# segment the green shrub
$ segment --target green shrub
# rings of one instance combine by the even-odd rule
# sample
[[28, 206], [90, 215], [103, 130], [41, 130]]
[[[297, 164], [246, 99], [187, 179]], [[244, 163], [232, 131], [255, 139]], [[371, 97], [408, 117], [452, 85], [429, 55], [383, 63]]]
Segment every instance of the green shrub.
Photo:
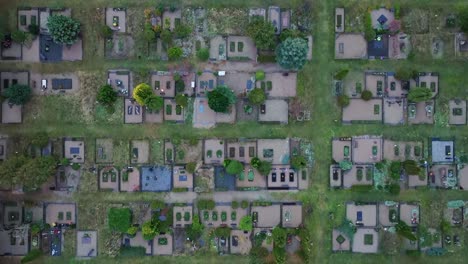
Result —
[[253, 224], [252, 220], [252, 216], [248, 215], [242, 217], [239, 223], [239, 229], [245, 231], [252, 231], [253, 227], [252, 224]]
[[210, 210], [214, 209], [216, 205], [214, 200], [198, 200], [197, 205], [198, 209], [201, 210]]
[[416, 241], [417, 239], [417, 238], [412, 232], [411, 227], [410, 227], [404, 222], [400, 220], [395, 226], [396, 231], [399, 235], [408, 239], [412, 241]]
[[122, 232], [123, 233], [127, 232], [127, 231], [131, 224], [131, 212], [129, 208], [110, 208], [108, 212], [108, 224], [110, 229], [114, 231]]
[[185, 82], [181, 79], [177, 80], [175, 82], [175, 87], [177, 92], [179, 93], [183, 93], [185, 89]]
[[432, 92], [430, 88], [422, 87], [414, 87], [416, 88], [411, 88], [408, 94], [408, 100], [412, 102], [422, 102], [427, 101], [432, 98]]
[[239, 206], [239, 202], [236, 201], [232, 201], [231, 205], [232, 207], [232, 209], [237, 209]]
[[307, 41], [301, 38], [288, 38], [279, 45], [276, 51], [276, 55], [278, 63], [282, 68], [289, 69], [298, 70], [302, 69], [306, 62], [307, 57], [308, 47]]
[[106, 84], [106, 85], [101, 86], [98, 91], [98, 93], [96, 99], [99, 103], [104, 105], [107, 106], [114, 104], [117, 99], [118, 96], [116, 91], [113, 89], [111, 85]]
[[260, 163], [257, 169], [259, 173], [265, 176], [266, 176], [271, 172], [272, 164], [271, 162], [267, 161], [260, 161]]
[[368, 100], [372, 99], [373, 94], [372, 93], [372, 92], [368, 90], [364, 90], [361, 94], [361, 99], [365, 100], [366, 101], [370, 101]]
[[346, 170], [350, 170], [351, 169], [353, 165], [352, 162], [345, 160], [343, 162], [342, 160], [339, 164], [340, 169], [346, 171]]
[[81, 167], [81, 165], [77, 163], [73, 163], [71, 167], [73, 170], [78, 171]]
[[343, 94], [343, 95], [338, 96], [337, 98], [337, 102], [340, 107], [345, 107], [349, 105], [350, 104], [350, 100], [349, 96]]
[[372, 190], [373, 186], [371, 185], [352, 185], [350, 190], [354, 192], [368, 192]]
[[62, 166], [69, 166], [70, 164], [70, 160], [66, 158], [62, 158], [64, 159], [60, 159], [62, 160], [60, 161]]
[[151, 208], [154, 210], [162, 209], [166, 207], [165, 202], [162, 200], [157, 199], [151, 202]]
[[403, 168], [408, 175], [419, 175], [421, 169], [416, 162], [417, 161], [411, 160], [406, 160], [402, 163], [403, 167]]
[[297, 156], [293, 156], [291, 159], [291, 165], [293, 169], [301, 169], [306, 167], [307, 165], [307, 161], [305, 157], [301, 155]]
[[31, 98], [32, 93], [31, 88], [27, 85], [25, 85], [15, 84], [4, 90], [2, 95], [7, 98], [8, 98], [8, 103], [10, 104], [19, 105], [23, 105], [27, 103]]
[[100, 31], [101, 36], [105, 39], [110, 39], [113, 35], [113, 31], [110, 27], [106, 25], [102, 25]]
[[284, 248], [286, 245], [287, 233], [285, 229], [280, 227], [275, 227], [272, 231], [272, 233], [274, 244], [275, 247]]
[[25, 263], [30, 262], [42, 256], [43, 254], [41, 250], [37, 249], [33, 249], [25, 255], [21, 260], [21, 263]]
[[372, 20], [370, 12], [367, 12], [365, 19], [365, 38], [367, 41], [371, 41], [375, 39], [376, 37], [376, 33], [372, 25]]
[[335, 74], [334, 79], [337, 80], [343, 80], [347, 75], [349, 71], [348, 69], [343, 69], [339, 71]]
[[253, 90], [248, 93], [248, 98], [251, 103], [255, 105], [259, 105], [263, 103], [266, 99], [266, 95], [263, 89], [258, 88], [254, 88]]
[[256, 70], [255, 79], [257, 81], [261, 81], [265, 79], [265, 72], [262, 70], [258, 70], [257, 72]]
[[187, 172], [192, 173], [194, 173], [196, 168], [196, 163], [194, 162], [189, 162], [188, 164], [187, 162], [186, 168]]
[[207, 48], [202, 48], [197, 51], [197, 56], [198, 60], [203, 61], [207, 61], [209, 58], [209, 49]]
[[176, 104], [181, 106], [183, 107], [187, 107], [188, 103], [188, 97], [182, 94], [177, 94], [175, 98], [175, 100]]
[[249, 202], [245, 200], [242, 200], [240, 205], [242, 209], [244, 209], [248, 208], [249, 204]]
[[258, 157], [255, 157], [251, 159], [251, 166], [256, 169], [258, 169], [259, 165], [260, 167], [261, 161]]
[[276, 264], [281, 264], [286, 262], [286, 250], [283, 248], [278, 247], [274, 247], [273, 252], [273, 256], [274, 254]]
[[78, 38], [81, 29], [79, 22], [69, 17], [62, 15], [53, 15], [48, 17], [47, 26], [52, 37], [56, 43], [71, 45], [75, 43]]
[[231, 232], [231, 228], [227, 227], [219, 227], [214, 230], [214, 233], [217, 238], [218, 237], [225, 237], [225, 238], [229, 237]]
[[124, 257], [134, 257], [145, 256], [146, 254], [146, 250], [144, 247], [138, 246], [140, 247], [136, 247], [122, 246], [120, 250], [119, 256]]
[[135, 236], [138, 230], [138, 227], [134, 226], [130, 226], [132, 227], [129, 227], [126, 233], [130, 236]]
[[244, 167], [242, 163], [236, 160], [231, 160], [225, 168], [226, 168], [226, 172], [229, 174], [234, 175], [240, 174], [244, 169]]
[[177, 60], [181, 58], [183, 54], [183, 52], [182, 48], [178, 47], [172, 47], [168, 49], [168, 56], [169, 60]]
[[27, 33], [23, 31], [19, 30], [12, 32], [11, 35], [11, 39], [15, 42], [19, 43], [20, 44], [24, 44], [27, 38]]

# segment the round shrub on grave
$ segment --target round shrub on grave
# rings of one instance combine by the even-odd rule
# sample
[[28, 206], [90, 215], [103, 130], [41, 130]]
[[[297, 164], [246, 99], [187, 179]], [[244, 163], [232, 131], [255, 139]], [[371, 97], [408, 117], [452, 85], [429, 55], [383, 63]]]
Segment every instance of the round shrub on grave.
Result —
[[372, 99], [373, 94], [372, 93], [372, 92], [368, 90], [364, 90], [361, 94], [361, 99], [365, 100], [366, 101], [370, 101], [368, 100]]

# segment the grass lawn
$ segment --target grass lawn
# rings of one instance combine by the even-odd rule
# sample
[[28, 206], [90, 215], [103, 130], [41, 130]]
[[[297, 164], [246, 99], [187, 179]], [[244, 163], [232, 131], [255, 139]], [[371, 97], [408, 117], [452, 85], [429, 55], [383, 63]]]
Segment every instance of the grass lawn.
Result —
[[[129, 140], [136, 138], [146, 138], [150, 140], [151, 162], [162, 162], [162, 147], [163, 138], [176, 138], [181, 139], [217, 137], [226, 138], [260, 138], [299, 137], [311, 140], [315, 159], [310, 178], [311, 186], [309, 190], [296, 193], [271, 194], [276, 198], [299, 199], [313, 207], [312, 213], [307, 215], [305, 223], [311, 233], [311, 263], [326, 260], [330, 263], [400, 263], [416, 262], [413, 258], [405, 256], [388, 256], [381, 254], [331, 254], [331, 230], [341, 224], [345, 216], [344, 202], [349, 200], [370, 201], [396, 200], [421, 202], [421, 223], [427, 227], [438, 227], [442, 214], [440, 210], [448, 200], [466, 198], [466, 193], [459, 191], [449, 191], [425, 189], [403, 191], [397, 196], [375, 191], [365, 193], [329, 189], [329, 166], [331, 162], [331, 138], [335, 137], [368, 134], [382, 135], [395, 140], [417, 140], [425, 142], [431, 137], [456, 137], [456, 154], [468, 151], [468, 128], [461, 126], [446, 127], [444, 113], [437, 114], [439, 102], [443, 104], [453, 97], [466, 97], [466, 84], [468, 80], [468, 64], [453, 57], [451, 37], [430, 23], [429, 33], [416, 36], [412, 43], [419, 43], [414, 56], [411, 60], [334, 61], [334, 7], [344, 6], [353, 10], [350, 15], [360, 10], [384, 5], [391, 1], [322, 0], [313, 2], [314, 42], [313, 58], [298, 75], [298, 98], [311, 109], [312, 121], [302, 123], [295, 122], [288, 125], [269, 125], [247, 122], [234, 125], [224, 124], [208, 130], [193, 129], [190, 124], [152, 124], [130, 125], [122, 124], [122, 102], [117, 103], [115, 113], [111, 115], [96, 106], [93, 119], [82, 117], [84, 100], [78, 96], [54, 96], [35, 98], [26, 106], [24, 125], [1, 125], [0, 132], [12, 135], [29, 136], [39, 131], [47, 131], [51, 137], [68, 136], [79, 136], [89, 138], [105, 137], [114, 139], [113, 157], [115, 166], [121, 168], [129, 163]], [[341, 110], [336, 104], [331, 83], [333, 74], [339, 70], [346, 68], [353, 74], [369, 69], [394, 71], [400, 66], [406, 66], [422, 71], [438, 72], [440, 76], [440, 91], [436, 101], [436, 125], [390, 126], [379, 124], [341, 125]], [[69, 6], [73, 8], [73, 15], [83, 22], [83, 33], [86, 39], [84, 62], [49, 64], [32, 64], [30, 69], [45, 72], [87, 71], [97, 75], [111, 68], [125, 68], [144, 73], [150, 70], [169, 68], [173, 64], [144, 58], [128, 60], [106, 60], [103, 56], [103, 43], [93, 25], [103, 22], [95, 8], [109, 6], [135, 6], [138, 2], [119, 0], [103, 0], [90, 2], [83, 6], [82, 1], [72, 0], [65, 2], [53, 0], [42, 0], [39, 6]], [[164, 194], [144, 193], [121, 193], [95, 192], [95, 175], [84, 173], [82, 185], [88, 187], [72, 197], [79, 203], [78, 228], [99, 230], [100, 246], [112, 235], [106, 230], [105, 215], [99, 216], [97, 211], [92, 212], [90, 208], [101, 207], [94, 202], [100, 201], [105, 208], [110, 202], [149, 201]], [[466, 1], [458, 0], [441, 2], [434, 0], [402, 0], [401, 8], [418, 7], [425, 9], [442, 8], [446, 14], [450, 8]], [[467, 248], [446, 255], [442, 258], [421, 256], [417, 261], [423, 263], [461, 263], [468, 258]], [[273, 2], [284, 8], [302, 2], [298, 0], [291, 1], [231, 0], [228, 4], [236, 7], [259, 6], [266, 7]], [[88, 263], [153, 263], [155, 258], [123, 259], [106, 258], [101, 255]], [[431, 42], [435, 35], [442, 36], [445, 45], [443, 61], [433, 60], [431, 52]], [[214, 263], [219, 261], [219, 257], [211, 253], [190, 256], [190, 261], [196, 263]], [[187, 263], [187, 257], [158, 257], [158, 263]], [[248, 257], [228, 256], [221, 258], [227, 263], [248, 263]], [[18, 69], [28, 67], [22, 63], [1, 63], [0, 69]], [[45, 258], [45, 263], [64, 263], [71, 259], [72, 253], [61, 258]], [[197, 7], [206, 2], [214, 6], [222, 6], [227, 2], [195, 0], [190, 2]], [[138, 1], [139, 7], [154, 6], [154, 1]], [[13, 24], [17, 23], [13, 11], [4, 16]], [[25, 0], [20, 4], [38, 6], [35, 0]], [[139, 74], [141, 80], [145, 74]], [[347, 17], [346, 22], [352, 19]]]

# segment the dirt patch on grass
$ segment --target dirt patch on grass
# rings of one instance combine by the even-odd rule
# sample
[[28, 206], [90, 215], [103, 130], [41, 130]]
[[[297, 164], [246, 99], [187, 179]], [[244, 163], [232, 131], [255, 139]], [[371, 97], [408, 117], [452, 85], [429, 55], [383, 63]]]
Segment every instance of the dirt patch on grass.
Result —
[[198, 140], [189, 140], [191, 141], [183, 140], [182, 143], [176, 146], [176, 159], [177, 163], [184, 163], [195, 162], [202, 159], [202, 141]]
[[94, 72], [84, 72], [80, 71], [78, 74], [80, 85], [81, 86], [77, 93], [77, 98], [80, 103], [83, 115], [84, 121], [88, 123], [93, 121], [94, 111], [96, 99], [96, 95], [99, 88], [103, 83], [102, 80], [105, 80], [104, 75]]

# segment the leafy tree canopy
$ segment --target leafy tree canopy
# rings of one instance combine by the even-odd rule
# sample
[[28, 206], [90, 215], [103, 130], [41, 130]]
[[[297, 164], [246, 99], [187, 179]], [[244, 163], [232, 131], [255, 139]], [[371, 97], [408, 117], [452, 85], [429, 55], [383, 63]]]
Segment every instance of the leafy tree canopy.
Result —
[[112, 105], [117, 99], [117, 92], [109, 85], [107, 84], [99, 88], [99, 90], [97, 96], [97, 101], [102, 104], [108, 106]]
[[306, 167], [307, 165], [307, 161], [305, 157], [301, 155], [297, 155], [299, 156], [293, 156], [291, 159], [291, 164], [292, 168], [296, 169], [300, 169]]
[[210, 108], [216, 112], [220, 112], [225, 113], [229, 111], [229, 107], [236, 102], [236, 97], [233, 91], [226, 86], [218, 86], [216, 89], [208, 93], [208, 104]]
[[52, 37], [55, 42], [61, 44], [71, 45], [75, 43], [79, 35], [81, 29], [79, 22], [69, 17], [61, 15], [53, 15], [48, 17], [47, 26]]
[[239, 228], [244, 231], [252, 231], [253, 225], [252, 227], [253, 222], [252, 217], [253, 216], [247, 215], [243, 217], [242, 217], [239, 224]]
[[230, 174], [235, 175], [240, 174], [244, 169], [244, 167], [242, 163], [236, 160], [232, 160], [227, 164], [226, 168], [226, 172]]
[[4, 95], [7, 99], [8, 97], [8, 103], [16, 105], [23, 105], [29, 101], [31, 97], [31, 89], [28, 85], [24, 85], [16, 84], [4, 90], [3, 96]]
[[247, 25], [246, 34], [253, 39], [257, 48], [261, 50], [270, 50], [274, 49], [275, 43], [275, 33], [273, 25], [270, 22], [266, 21], [262, 18], [254, 19]]
[[187, 107], [188, 103], [188, 97], [182, 94], [177, 94], [175, 98], [175, 100], [176, 104], [181, 106], [183, 107]]
[[256, 88], [251, 91], [250, 91], [248, 95], [249, 101], [253, 104], [257, 105], [261, 104], [266, 100], [266, 96], [264, 91], [262, 90], [264, 89]]
[[432, 98], [432, 92], [429, 88], [423, 87], [421, 87], [411, 88], [408, 94], [408, 100], [414, 102], [422, 102], [427, 101]]
[[136, 101], [136, 102], [142, 106], [145, 106], [145, 102], [147, 98], [153, 95], [153, 92], [151, 88], [148, 84], [144, 83], [141, 83], [134, 88], [133, 93], [133, 97]]
[[163, 98], [154, 94], [152, 94], [145, 99], [145, 106], [149, 109], [155, 111], [157, 111], [163, 108], [164, 104], [164, 102]]
[[305, 64], [307, 56], [308, 47], [307, 40], [300, 38], [289, 38], [282, 42], [279, 46], [276, 52], [278, 62], [281, 67], [286, 69], [301, 70]]

